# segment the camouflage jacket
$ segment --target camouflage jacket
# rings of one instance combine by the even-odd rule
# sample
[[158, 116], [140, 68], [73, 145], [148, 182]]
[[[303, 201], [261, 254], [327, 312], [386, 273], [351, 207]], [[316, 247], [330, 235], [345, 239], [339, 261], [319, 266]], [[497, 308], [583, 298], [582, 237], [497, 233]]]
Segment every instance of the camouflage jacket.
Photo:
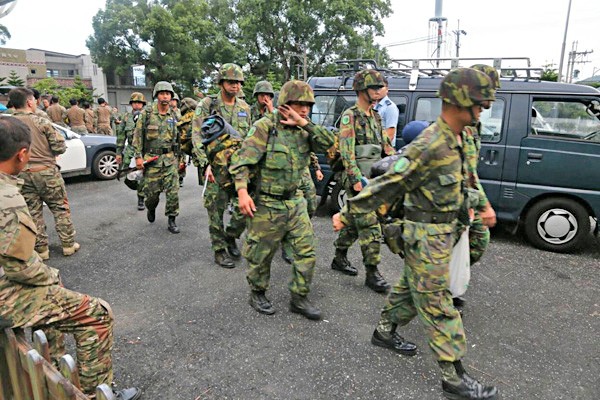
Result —
[[44, 264], [42, 260], [34, 249], [37, 232], [36, 226], [30, 215], [26, 202], [18, 189], [19, 181], [16, 177], [0, 172], [0, 308], [7, 306], [14, 306], [14, 302], [23, 302], [29, 307], [34, 305], [26, 303], [29, 299], [13, 298], [12, 294], [16, 285], [45, 286], [59, 283], [59, 274], [57, 269], [51, 268]]
[[476, 126], [469, 126], [465, 128], [463, 137], [465, 138], [464, 147], [465, 156], [467, 160], [469, 179], [469, 187], [478, 191], [479, 198], [475, 200], [475, 204], [471, 204], [476, 210], [483, 210], [489, 201], [481, 184], [478, 176], [477, 169], [481, 145], [479, 132], [480, 124]]
[[466, 196], [467, 166], [463, 154], [463, 148], [448, 125], [439, 117], [436, 122], [428, 127], [409, 145], [404, 148], [403, 155], [390, 169], [387, 173], [371, 180], [367, 186], [356, 196], [348, 200], [347, 204], [342, 210], [342, 222], [348, 225], [347, 214], [364, 214], [376, 209], [383, 204], [388, 208], [404, 196], [404, 209], [429, 213], [460, 212]]
[[65, 153], [67, 148], [64, 137], [52, 126], [49, 120], [36, 114], [29, 112], [15, 111], [13, 116], [19, 119], [29, 127], [32, 134], [32, 141], [30, 155], [29, 165], [38, 164], [36, 165], [56, 166], [56, 156]]
[[261, 118], [271, 113], [265, 107], [264, 111], [261, 111], [260, 107], [258, 102], [256, 102], [250, 107], [251, 113], [251, 118], [253, 122], [257, 121]]
[[67, 117], [67, 112], [66, 108], [58, 103], [53, 103], [55, 104], [50, 105], [46, 111], [46, 112], [52, 121], [53, 122], [61, 126], [66, 127], [67, 125], [65, 121]]
[[126, 145], [131, 146], [133, 142], [133, 133], [138, 119], [142, 111], [133, 111], [125, 114], [122, 121], [118, 126], [116, 132], [117, 139], [116, 140], [116, 145], [117, 147], [116, 152], [118, 155], [122, 155]]
[[334, 134], [325, 128], [314, 124], [310, 122], [303, 128], [287, 126], [266, 117], [255, 122], [239, 150], [232, 155], [231, 164], [229, 170], [235, 181], [236, 190], [247, 188], [249, 179], [251, 166], [258, 166], [260, 179], [260, 192], [267, 193], [278, 196], [294, 194], [301, 184], [303, 175], [307, 169], [310, 161], [310, 152], [323, 152], [334, 144]]
[[339, 149], [344, 167], [344, 175], [352, 186], [361, 180], [362, 176], [361, 172], [356, 162], [355, 153], [355, 145], [374, 144], [382, 145], [383, 151], [387, 156], [395, 153], [388, 136], [382, 133], [381, 119], [376, 112], [372, 111], [371, 116], [367, 116], [365, 112], [355, 105], [346, 110], [342, 115], [341, 119], [339, 135]]
[[137, 159], [143, 156], [146, 159], [154, 155], [159, 155], [159, 160], [152, 166], [166, 166], [178, 164], [178, 157], [175, 153], [178, 149], [179, 145], [176, 124], [176, 120], [169, 109], [166, 114], [162, 115], [158, 113], [158, 105], [154, 103], [150, 106], [145, 107], [142, 111], [134, 129], [132, 143], [134, 150], [134, 155]]

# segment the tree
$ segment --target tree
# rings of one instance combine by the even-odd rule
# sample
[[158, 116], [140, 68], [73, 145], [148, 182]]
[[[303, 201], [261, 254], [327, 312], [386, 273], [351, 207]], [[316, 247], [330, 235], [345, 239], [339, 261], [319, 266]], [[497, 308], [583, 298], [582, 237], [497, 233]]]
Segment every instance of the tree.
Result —
[[15, 70], [11, 70], [8, 79], [7, 84], [11, 86], [19, 87], [23, 87], [25, 85], [25, 81], [19, 77]]
[[6, 27], [6, 26], [0, 24], [0, 45], [4, 45], [8, 39], [11, 39], [11, 37], [10, 33]]
[[557, 82], [558, 80], [558, 73], [556, 69], [554, 69], [546, 68], [542, 73], [540, 77], [541, 80], [546, 81], [550, 81]]
[[84, 85], [80, 77], [75, 77], [73, 87], [61, 87], [54, 78], [46, 78], [39, 81], [32, 86], [40, 92], [40, 93], [58, 96], [60, 104], [66, 107], [70, 106], [69, 101], [72, 97], [78, 100], [83, 99], [93, 103], [93, 92]]

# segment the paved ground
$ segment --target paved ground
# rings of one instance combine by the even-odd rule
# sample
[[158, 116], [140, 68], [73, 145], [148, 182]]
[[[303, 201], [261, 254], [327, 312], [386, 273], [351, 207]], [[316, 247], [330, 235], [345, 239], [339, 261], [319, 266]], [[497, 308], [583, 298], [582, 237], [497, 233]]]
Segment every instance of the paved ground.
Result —
[[[247, 305], [248, 289], [242, 260], [233, 271], [214, 266], [208, 235], [206, 211], [201, 204], [201, 190], [192, 171], [181, 190], [181, 214], [178, 221], [182, 234], [168, 234], [162, 196], [155, 224], [147, 223], [144, 212], [135, 210], [135, 193], [118, 181], [103, 182], [85, 179], [70, 179], [67, 186], [81, 249], [74, 257], [62, 258], [50, 218], [49, 227], [52, 243], [50, 265], [60, 268], [65, 286], [101, 297], [111, 302], [117, 321], [115, 331], [115, 379], [119, 386], [137, 385], [144, 390], [144, 399], [428, 399], [442, 399], [437, 368], [418, 321], [413, 321], [402, 332], [421, 347], [417, 357], [407, 358], [369, 344], [384, 298], [364, 287], [364, 270], [356, 277], [343, 276], [329, 269], [335, 236], [326, 215], [313, 219], [318, 239], [317, 266], [311, 299], [321, 307], [326, 319], [315, 323], [287, 311], [289, 296], [286, 286], [291, 270], [278, 256], [274, 261], [269, 296], [278, 310], [274, 316], [259, 315]], [[474, 268], [464, 320], [468, 339], [467, 369], [482, 380], [499, 386], [503, 399], [600, 399], [600, 348], [598, 338], [600, 330], [600, 241], [591, 237], [586, 250], [572, 256], [534, 250], [519, 236], [511, 236], [497, 229], [483, 261]], [[402, 269], [402, 260], [385, 249], [381, 270], [390, 281], [396, 281]], [[360, 266], [360, 251], [355, 245], [350, 252], [351, 262]]]

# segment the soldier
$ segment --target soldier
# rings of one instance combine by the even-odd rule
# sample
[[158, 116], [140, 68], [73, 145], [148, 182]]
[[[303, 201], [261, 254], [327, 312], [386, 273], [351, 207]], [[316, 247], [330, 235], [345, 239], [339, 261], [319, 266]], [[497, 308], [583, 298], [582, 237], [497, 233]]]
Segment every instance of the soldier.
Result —
[[176, 119], [170, 110], [169, 103], [174, 93], [171, 83], [164, 81], [156, 82], [153, 93], [153, 98], [157, 100], [152, 106], [144, 109], [137, 121], [133, 136], [134, 155], [136, 159], [136, 165], [138, 169], [144, 169], [143, 161], [153, 156], [159, 156], [158, 160], [145, 168], [144, 173], [144, 193], [148, 221], [152, 223], [155, 221], [155, 210], [159, 202], [159, 194], [164, 191], [166, 195], [165, 214], [168, 218], [168, 231], [175, 234], [181, 232], [176, 224], [176, 217], [179, 213], [179, 203], [178, 192], [179, 188], [177, 168], [179, 156], [180, 146], [176, 125]]
[[[58, 270], [46, 265], [34, 249], [36, 226], [29, 213], [27, 204], [18, 191], [19, 180], [15, 177], [28, 163], [32, 138], [27, 125], [17, 118], [1, 117], [0, 122], [0, 227], [0, 272], [0, 296], [3, 300], [0, 304], [0, 320], [15, 328], [40, 328], [46, 331], [50, 347], [50, 353], [55, 363], [66, 353], [62, 332], [73, 333], [75, 340], [79, 378], [82, 390], [90, 397], [94, 396], [96, 386], [103, 384], [112, 385], [113, 377], [112, 361], [113, 335], [113, 316], [109, 305], [104, 300], [63, 288]], [[128, 388], [115, 393], [117, 399], [132, 400], [141, 398], [141, 391], [136, 388]]]
[[83, 101], [83, 108], [85, 112], [84, 118], [84, 122], [87, 130], [90, 133], [95, 133], [94, 122], [94, 110], [92, 110], [90, 103], [87, 101]]
[[253, 97], [255, 98], [255, 102], [251, 108], [251, 113], [252, 121], [256, 121], [263, 117], [267, 113], [272, 113], [274, 109], [273, 103], [273, 99], [275, 94], [271, 83], [267, 81], [260, 81], [256, 83], [253, 93]]
[[67, 127], [66, 121], [67, 119], [67, 112], [66, 108], [59, 104], [59, 98], [56, 96], [52, 96], [50, 101], [50, 105], [46, 111], [51, 121], [63, 127]]
[[463, 128], [476, 123], [484, 105], [496, 99], [492, 83], [486, 74], [469, 68], [452, 70], [442, 81], [438, 94], [443, 101], [441, 114], [435, 123], [428, 127], [403, 151], [402, 156], [387, 173], [370, 181], [368, 186], [355, 197], [350, 199], [341, 212], [333, 217], [333, 225], [336, 230], [349, 223], [348, 214], [366, 214], [384, 204], [388, 205], [404, 197], [404, 211], [405, 217], [403, 233], [405, 264], [401, 278], [388, 295], [379, 321], [371, 339], [372, 344], [390, 349], [398, 353], [411, 356], [416, 354], [416, 346], [402, 338], [396, 331], [396, 327], [406, 325], [417, 315], [426, 328], [429, 346], [436, 356], [442, 375], [442, 386], [445, 397], [456, 399], [494, 399], [498, 395], [495, 387], [483, 385], [467, 374], [461, 361], [466, 351], [465, 335], [460, 315], [453, 305], [448, 288], [449, 264], [457, 218], [468, 224], [468, 213], [461, 212], [466, 195], [467, 167], [463, 151], [464, 137]]
[[[356, 74], [353, 84], [353, 89], [357, 94], [357, 103], [342, 113], [339, 136], [339, 148], [344, 168], [342, 175], [342, 181], [350, 198], [362, 190], [370, 169], [373, 160], [368, 160], [364, 167], [357, 161], [361, 156], [361, 149], [368, 148], [367, 152], [373, 155], [375, 159], [381, 159], [381, 154], [390, 155], [395, 152], [387, 135], [383, 134], [381, 122], [378, 114], [372, 109], [373, 105], [379, 98], [378, 92], [384, 85], [383, 76], [376, 70], [362, 70]], [[365, 285], [376, 292], [383, 293], [389, 290], [389, 285], [377, 269], [381, 259], [380, 250], [382, 235], [381, 229], [375, 210], [369, 213], [351, 220], [340, 232], [338, 237], [334, 243], [336, 249], [331, 268], [352, 276], [356, 276], [358, 272], [356, 268], [352, 266], [347, 258], [348, 248], [358, 239], [361, 250], [366, 271]]]
[[97, 101], [99, 105], [95, 111], [95, 115], [94, 120], [95, 122], [94, 127], [97, 134], [104, 135], [112, 135], [113, 133], [111, 126], [111, 118], [113, 118], [113, 112], [111, 108], [108, 104], [105, 99], [100, 97]]
[[[314, 125], [307, 117], [315, 101], [313, 91], [307, 83], [300, 81], [290, 81], [284, 84], [280, 92], [278, 112], [275, 120], [265, 117], [255, 123], [238, 151], [233, 154], [230, 172], [234, 177], [241, 212], [248, 217], [248, 231], [242, 252], [249, 265], [247, 277], [251, 290], [249, 304], [260, 313], [271, 315], [275, 313], [275, 309], [265, 295], [269, 285], [270, 267], [274, 255], [280, 244], [292, 246], [293, 276], [288, 286], [291, 293], [290, 311], [301, 314], [309, 319], [317, 320], [321, 318], [321, 313], [307, 298], [315, 267], [315, 238], [306, 203], [299, 186], [310, 161], [310, 151], [323, 152], [334, 144], [334, 134], [321, 126]], [[256, 202], [248, 194], [249, 172], [251, 167], [258, 167]]]
[[182, 113], [179, 108], [180, 99], [176, 92], [173, 98], [171, 99], [170, 104], [171, 109], [178, 121], [181, 119]]
[[180, 111], [182, 115], [178, 120], [177, 125], [179, 132], [181, 144], [181, 150], [178, 170], [180, 187], [183, 186], [183, 181], [186, 174], [187, 162], [186, 157], [192, 157], [192, 122], [197, 106], [197, 101], [189, 97], [185, 97], [182, 101], [182, 105]]
[[67, 111], [67, 117], [70, 128], [72, 131], [80, 134], [84, 134], [88, 133], [87, 129], [85, 125], [85, 111], [78, 106], [78, 101], [72, 97], [69, 101], [71, 107]]
[[[132, 159], [134, 158], [133, 137], [133, 132], [142, 110], [147, 103], [143, 94], [138, 92], [132, 92], [129, 103], [132, 107], [132, 111], [125, 114], [123, 121], [117, 128], [117, 138], [116, 161], [118, 165], [125, 165], [120, 169], [125, 169], [129, 167]], [[137, 209], [142, 212], [145, 208], [144, 203], [144, 191], [142, 183], [138, 181], [137, 196]]]
[[[216, 96], [205, 97], [197, 108], [192, 123], [192, 135], [193, 151], [202, 167], [207, 164], [207, 158], [201, 144], [201, 128], [205, 118], [213, 114], [218, 114], [236, 130], [242, 138], [246, 136], [251, 124], [250, 108], [245, 101], [236, 96], [242, 89], [244, 78], [242, 69], [238, 65], [231, 63], [227, 63], [222, 65], [218, 72], [217, 80], [220, 90]], [[246, 219], [239, 211], [236, 198], [230, 198], [229, 194], [222, 190], [214, 178], [212, 167], [208, 164], [205, 171], [205, 183], [204, 205], [207, 210], [210, 222], [209, 229], [213, 250], [215, 254], [215, 263], [224, 268], [231, 268], [235, 266], [232, 258], [239, 259], [241, 255], [235, 240], [240, 237], [246, 227]], [[233, 211], [228, 227], [224, 228], [223, 216], [229, 201], [233, 202]]]
[[9, 97], [16, 109], [13, 115], [25, 123], [32, 132], [31, 156], [29, 162], [19, 176], [23, 181], [21, 192], [26, 201], [37, 228], [37, 235], [35, 245], [36, 250], [44, 260], [49, 258], [48, 238], [43, 213], [43, 202], [47, 204], [54, 217], [56, 231], [60, 239], [64, 256], [73, 255], [80, 247], [79, 243], [75, 242], [75, 229], [72, 222], [69, 203], [63, 178], [56, 163], [56, 157], [66, 151], [65, 139], [51, 124], [48, 120], [34, 113], [35, 101], [33, 94], [29, 89], [17, 88], [9, 91]]

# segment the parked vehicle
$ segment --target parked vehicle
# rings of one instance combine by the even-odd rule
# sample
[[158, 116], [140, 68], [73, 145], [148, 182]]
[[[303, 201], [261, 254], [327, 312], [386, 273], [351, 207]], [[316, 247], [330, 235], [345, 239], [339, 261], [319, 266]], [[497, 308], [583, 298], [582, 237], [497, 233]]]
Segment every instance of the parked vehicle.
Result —
[[65, 138], [67, 148], [66, 152], [59, 156], [57, 162], [61, 168], [61, 172], [64, 177], [68, 177], [80, 175], [92, 175], [101, 180], [108, 180], [116, 178], [118, 170], [118, 166], [116, 162], [116, 136], [97, 135], [91, 134], [81, 135], [58, 125], [52, 124]]
[[[501, 224], [515, 232], [522, 227], [530, 243], [539, 248], [559, 252], [569, 252], [580, 246], [592, 229], [598, 234], [598, 218], [600, 211], [600, 92], [592, 87], [571, 84], [541, 81], [532, 76], [535, 69], [527, 65], [524, 69], [510, 68], [511, 77], [503, 77], [493, 106], [481, 114], [482, 131], [481, 136], [482, 143], [478, 172], [484, 188]], [[404, 146], [400, 133], [406, 123], [413, 120], [435, 121], [441, 112], [441, 102], [436, 93], [444, 74], [449, 68], [436, 67], [422, 68], [437, 60], [418, 60], [410, 67], [411, 60], [393, 60], [403, 67], [393, 70], [382, 70], [389, 82], [389, 98], [397, 104], [400, 116], [397, 128], [397, 148]], [[350, 60], [341, 62], [346, 67], [338, 77], [319, 77], [308, 79], [314, 90], [316, 103], [311, 116], [313, 121], [337, 130], [341, 113], [355, 102], [355, 93], [351, 90], [354, 72], [364, 67], [366, 61], [376, 68], [373, 60]], [[330, 197], [328, 204], [332, 211], [337, 211], [345, 203], [345, 192], [326, 162], [324, 155], [319, 156], [325, 178], [315, 185], [323, 203]], [[452, 60], [453, 67], [485, 62], [481, 59]], [[495, 66], [503, 76], [509, 71], [501, 68], [502, 59], [486, 60]]]

